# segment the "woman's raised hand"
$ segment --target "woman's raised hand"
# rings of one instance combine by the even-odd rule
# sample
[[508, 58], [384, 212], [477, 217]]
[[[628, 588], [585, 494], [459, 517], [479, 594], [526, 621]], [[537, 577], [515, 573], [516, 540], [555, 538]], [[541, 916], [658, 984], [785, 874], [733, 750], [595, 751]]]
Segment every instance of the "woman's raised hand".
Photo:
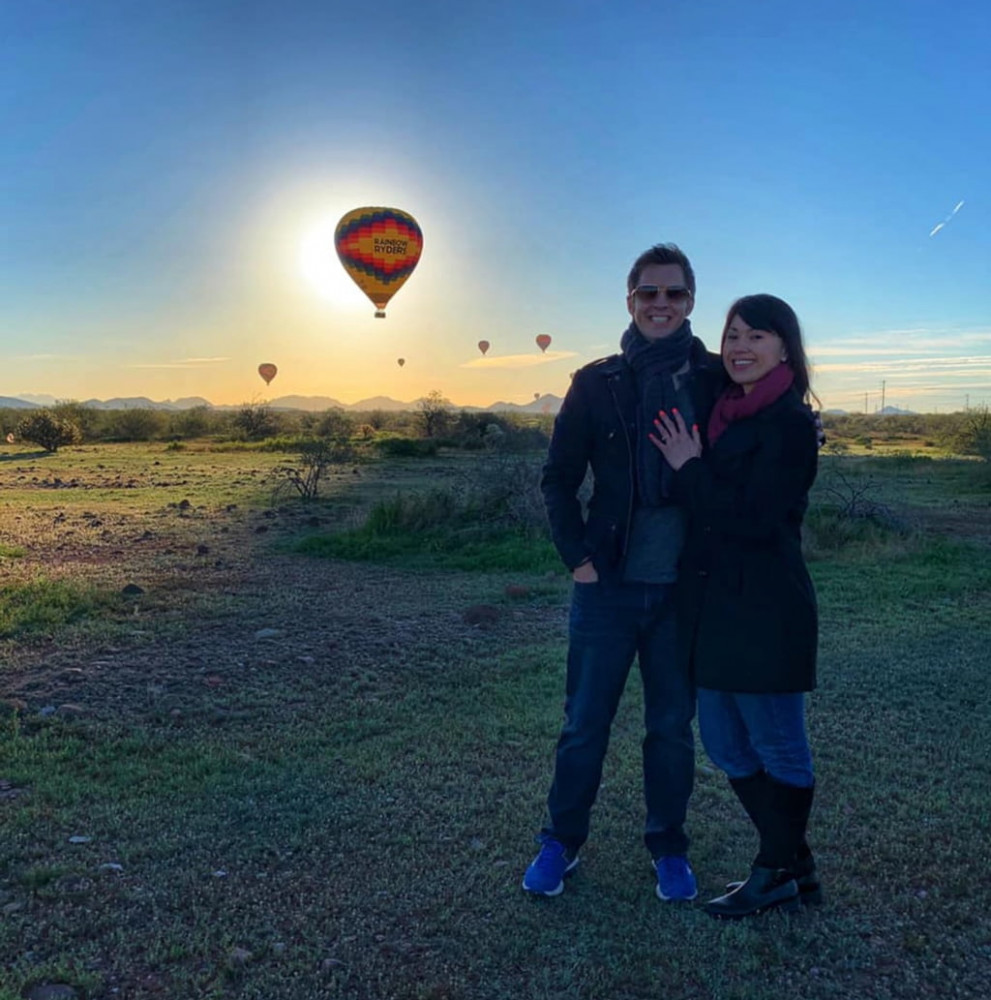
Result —
[[702, 445], [697, 423], [693, 424], [690, 432], [679, 410], [674, 408], [669, 416], [665, 411], [659, 411], [658, 416], [654, 421], [655, 433], [648, 433], [649, 439], [662, 454], [674, 470], [678, 470], [690, 459], [700, 457], [702, 453]]

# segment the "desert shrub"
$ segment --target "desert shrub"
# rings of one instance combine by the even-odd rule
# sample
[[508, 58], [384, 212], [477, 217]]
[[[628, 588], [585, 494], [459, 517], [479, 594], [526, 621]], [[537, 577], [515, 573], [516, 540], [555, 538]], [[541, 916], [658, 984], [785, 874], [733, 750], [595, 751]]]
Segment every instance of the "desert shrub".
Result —
[[448, 431], [452, 420], [451, 403], [439, 390], [431, 390], [427, 395], [419, 400], [417, 404], [418, 410], [417, 414], [418, 424], [425, 438], [436, 438], [443, 437]]
[[174, 438], [185, 439], [191, 439], [203, 437], [210, 433], [219, 431], [219, 424], [208, 406], [198, 406], [186, 410], [170, 413], [167, 422], [167, 435]]
[[431, 439], [416, 439], [401, 437], [384, 437], [375, 441], [373, 446], [383, 457], [398, 458], [423, 458], [436, 456], [439, 448], [439, 442]]
[[14, 431], [17, 438], [38, 445], [46, 451], [55, 453], [60, 446], [81, 443], [82, 433], [76, 424], [58, 416], [50, 410], [42, 409], [31, 413], [20, 421]]
[[243, 405], [231, 418], [231, 427], [235, 435], [243, 440], [257, 441], [276, 434], [279, 428], [277, 419], [268, 406], [260, 405]]
[[954, 442], [955, 450], [964, 455], [974, 455], [986, 462], [991, 462], [991, 411], [988, 407], [984, 406], [966, 412], [959, 428], [954, 436]]
[[354, 462], [354, 450], [346, 439], [311, 438], [298, 443], [296, 447], [297, 457], [295, 462], [279, 468], [275, 473], [280, 481], [275, 490], [276, 500], [291, 493], [307, 500], [317, 498], [320, 484], [334, 466]]
[[145, 408], [134, 408], [123, 410], [108, 411], [104, 434], [106, 438], [113, 441], [148, 441], [165, 433], [169, 414]]
[[342, 408], [331, 408], [319, 415], [313, 432], [318, 436], [338, 440], [350, 438], [354, 432], [354, 421]]
[[51, 408], [54, 415], [73, 424], [79, 428], [82, 436], [82, 441], [91, 441], [98, 440], [103, 436], [107, 421], [107, 412], [72, 400], [60, 400]]

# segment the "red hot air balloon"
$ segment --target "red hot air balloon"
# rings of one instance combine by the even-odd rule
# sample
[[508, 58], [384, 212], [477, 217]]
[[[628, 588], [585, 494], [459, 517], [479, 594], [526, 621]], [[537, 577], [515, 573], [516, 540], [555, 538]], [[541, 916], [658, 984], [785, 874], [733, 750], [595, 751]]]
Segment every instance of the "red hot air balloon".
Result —
[[490, 343], [486, 340], [480, 340], [478, 343], [478, 348], [483, 356], [485, 355], [490, 347]]
[[405, 364], [405, 358], [401, 357], [397, 359], [397, 363], [399, 367], [403, 367]]
[[339, 221], [335, 233], [335, 245], [339, 259], [352, 279], [376, 307], [375, 317], [384, 319], [386, 305], [413, 272], [422, 253], [423, 236], [419, 225], [411, 215], [398, 209], [379, 207], [367, 207], [352, 210]]
[[535, 338], [535, 342], [542, 352], [546, 352], [547, 348], [551, 344], [552, 340], [551, 336], [546, 334], [540, 334]]
[[278, 370], [276, 364], [266, 363], [258, 365], [258, 373], [267, 384], [270, 384], [276, 375]]

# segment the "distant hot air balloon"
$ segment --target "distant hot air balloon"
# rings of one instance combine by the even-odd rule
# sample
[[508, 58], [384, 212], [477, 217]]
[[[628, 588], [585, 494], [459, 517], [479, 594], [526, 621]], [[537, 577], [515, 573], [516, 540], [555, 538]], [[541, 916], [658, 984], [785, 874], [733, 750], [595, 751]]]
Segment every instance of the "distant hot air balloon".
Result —
[[376, 307], [375, 317], [384, 319], [386, 305], [414, 271], [422, 251], [423, 237], [419, 225], [412, 216], [398, 209], [379, 207], [364, 207], [348, 212], [338, 223], [335, 233], [335, 245], [340, 261], [352, 279]]
[[546, 352], [547, 348], [551, 344], [552, 340], [551, 336], [546, 334], [539, 334], [535, 339], [538, 346], [542, 352]]
[[539, 392], [535, 392], [534, 395], [534, 400], [539, 400], [541, 395]]
[[405, 364], [405, 358], [401, 357], [397, 359], [397, 363], [399, 367], [403, 367]]
[[486, 340], [480, 340], [478, 343], [478, 348], [483, 356], [486, 354], [491, 344]]
[[271, 363], [263, 363], [258, 366], [258, 373], [267, 384], [270, 384], [276, 375], [278, 370], [276, 365]]

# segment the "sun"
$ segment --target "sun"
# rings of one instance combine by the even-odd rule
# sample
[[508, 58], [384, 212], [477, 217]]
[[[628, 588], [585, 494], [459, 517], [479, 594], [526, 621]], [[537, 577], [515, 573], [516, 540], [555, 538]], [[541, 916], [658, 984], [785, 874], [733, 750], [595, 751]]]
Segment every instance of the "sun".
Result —
[[306, 282], [319, 297], [340, 306], [356, 308], [366, 301], [341, 264], [336, 253], [334, 238], [337, 218], [325, 218], [305, 231], [299, 244], [298, 261], [299, 272]]

